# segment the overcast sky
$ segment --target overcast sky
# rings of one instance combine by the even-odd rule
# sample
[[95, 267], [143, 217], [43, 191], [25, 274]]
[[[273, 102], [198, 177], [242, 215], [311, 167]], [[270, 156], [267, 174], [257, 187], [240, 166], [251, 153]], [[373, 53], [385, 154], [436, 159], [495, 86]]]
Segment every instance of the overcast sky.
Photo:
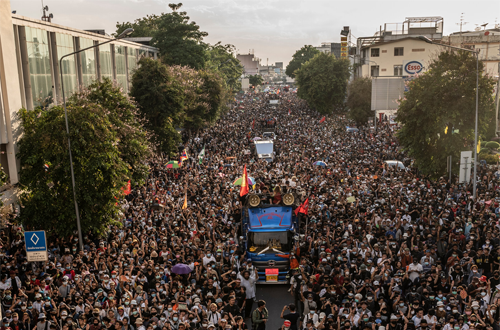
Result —
[[[440, 16], [444, 18], [445, 35], [459, 30], [459, 24], [462, 12], [467, 23], [462, 30], [473, 30], [478, 24], [489, 23], [488, 28], [493, 28], [496, 20], [500, 24], [500, 0], [474, 0], [460, 1], [452, 0], [414, 1], [400, 0], [395, 1], [317, 0], [183, 0], [183, 10], [187, 11], [189, 17], [209, 34], [205, 41], [211, 43], [221, 42], [234, 44], [241, 54], [253, 49], [256, 56], [262, 58], [262, 64], [280, 62], [288, 62], [295, 51], [307, 43], [318, 47], [323, 42], [340, 42], [340, 31], [343, 26], [350, 26], [353, 37], [372, 36], [384, 23], [402, 23], [406, 17], [427, 16]], [[116, 22], [130, 21], [148, 14], [158, 14], [171, 11], [167, 3], [176, 2], [170, 0], [44, 0], [44, 4], [54, 16], [54, 23], [81, 29], [105, 29], [107, 33], [114, 33]], [[23, 16], [41, 19], [41, 0], [11, 0], [12, 10]]]

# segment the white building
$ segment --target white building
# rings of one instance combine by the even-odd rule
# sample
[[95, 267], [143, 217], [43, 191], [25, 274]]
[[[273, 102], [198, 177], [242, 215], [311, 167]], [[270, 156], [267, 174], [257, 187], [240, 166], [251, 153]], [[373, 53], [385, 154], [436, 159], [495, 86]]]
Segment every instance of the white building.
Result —
[[[89, 85], [93, 80], [108, 77], [120, 84], [126, 93], [129, 89], [131, 75], [140, 57], [146, 56], [156, 58], [158, 53], [156, 48], [124, 40], [116, 40], [108, 36], [63, 26], [48, 22], [12, 14], [9, 0], [0, 0], [0, 163], [9, 178], [8, 188], [18, 183], [19, 164], [16, 157], [18, 137], [22, 134], [16, 114], [21, 107], [31, 110], [40, 105], [57, 104], [61, 102], [61, 86], [63, 82], [66, 95], [69, 95], [80, 87]], [[115, 40], [110, 43], [75, 55], [66, 57], [60, 68], [59, 60], [62, 56], [109, 40]], [[60, 69], [64, 75], [61, 83]], [[4, 195], [9, 197], [9, 192]]]

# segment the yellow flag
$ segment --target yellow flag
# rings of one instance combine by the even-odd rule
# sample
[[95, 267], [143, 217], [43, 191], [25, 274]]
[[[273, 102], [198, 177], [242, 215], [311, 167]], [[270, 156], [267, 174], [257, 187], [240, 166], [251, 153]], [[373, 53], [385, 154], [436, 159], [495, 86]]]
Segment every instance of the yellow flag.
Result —
[[479, 137], [477, 147], [477, 153], [479, 153], [481, 148], [481, 144], [480, 146], [481, 142]]
[[182, 208], [183, 210], [187, 208], [187, 193], [186, 191], [184, 202]]
[[444, 131], [445, 135], [446, 133], [447, 135], [448, 127], [447, 125]]

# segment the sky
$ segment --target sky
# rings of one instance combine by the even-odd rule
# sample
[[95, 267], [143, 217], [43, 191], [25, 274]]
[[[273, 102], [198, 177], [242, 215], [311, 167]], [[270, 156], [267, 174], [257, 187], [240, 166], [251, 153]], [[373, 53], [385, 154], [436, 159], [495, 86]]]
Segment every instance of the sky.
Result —
[[[500, 23], [500, 0], [435, 0], [431, 1], [423, 0], [372, 0], [368, 1], [348, 0], [253, 0], [249, 1], [237, 0], [176, 0], [183, 3], [182, 10], [205, 31], [209, 34], [205, 41], [213, 44], [219, 41], [225, 44], [233, 44], [240, 54], [248, 54], [251, 49], [256, 56], [262, 59], [261, 64], [280, 62], [288, 63], [295, 51], [306, 45], [318, 46], [323, 42], [340, 42], [340, 30], [345, 26], [349, 26], [354, 37], [372, 36], [385, 23], [402, 23], [406, 17], [439, 16], [444, 18], [444, 35], [459, 31], [459, 24], [463, 12], [464, 30], [471, 30], [484, 23], [489, 23], [488, 28], [494, 28], [495, 22]], [[116, 22], [132, 21], [150, 14], [158, 14], [170, 12], [168, 4], [177, 1], [167, 0], [42, 0], [54, 17], [53, 23], [81, 29], [104, 29], [109, 35], [115, 31]], [[20, 15], [40, 19], [42, 15], [42, 5], [41, 0], [11, 0], [11, 7]]]

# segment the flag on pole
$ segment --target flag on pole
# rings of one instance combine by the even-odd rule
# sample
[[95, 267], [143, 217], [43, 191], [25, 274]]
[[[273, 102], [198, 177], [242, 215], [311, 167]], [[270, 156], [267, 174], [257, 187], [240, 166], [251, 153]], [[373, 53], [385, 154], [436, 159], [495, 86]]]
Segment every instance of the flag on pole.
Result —
[[187, 154], [186, 149], [184, 149], [180, 157], [180, 163], [182, 164], [183, 161], [188, 159], [189, 158]]
[[319, 122], [319, 123], [323, 123], [326, 119], [325, 115]]
[[205, 145], [204, 145], [202, 150], [200, 152], [198, 156], [199, 164], [201, 165], [203, 160], [205, 156]]
[[481, 148], [481, 143], [480, 138], [478, 138], [477, 151], [477, 153], [479, 153]]
[[129, 195], [131, 192], [131, 181], [129, 180], [127, 184], [126, 186], [125, 184], [125, 186], [121, 188], [124, 195]]
[[289, 116], [291, 112], [290, 108], [289, 107], [288, 114]]
[[300, 213], [302, 213], [306, 215], [308, 214], [309, 203], [309, 199], [307, 198], [304, 202], [303, 204], [302, 204], [294, 211], [296, 216]]
[[241, 197], [249, 193], [248, 180], [247, 170], [245, 164], [244, 168], [240, 190], [240, 195]]
[[447, 125], [444, 131], [445, 135], [446, 135], [448, 131], [448, 127]]

